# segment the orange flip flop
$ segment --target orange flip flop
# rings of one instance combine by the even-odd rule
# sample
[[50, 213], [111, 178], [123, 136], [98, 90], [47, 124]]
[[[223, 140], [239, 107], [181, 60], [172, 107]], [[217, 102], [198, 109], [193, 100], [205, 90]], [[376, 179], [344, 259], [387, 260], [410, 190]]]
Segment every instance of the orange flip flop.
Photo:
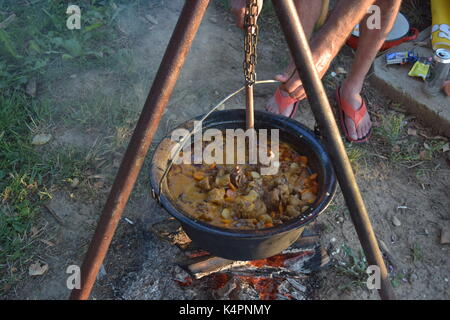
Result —
[[293, 118], [298, 110], [298, 103], [302, 100], [298, 100], [293, 98], [288, 95], [287, 96], [283, 95], [280, 88], [278, 88], [275, 93], [275, 100], [279, 107], [278, 112], [279, 110], [279, 114], [283, 114], [287, 107], [293, 104], [294, 104], [293, 109], [291, 113], [288, 117]]
[[341, 99], [340, 94], [340, 87], [337, 87], [336, 92], [336, 98], [339, 110], [339, 112], [341, 127], [344, 133], [346, 138], [349, 142], [362, 143], [366, 142], [370, 138], [372, 131], [372, 127], [369, 131], [367, 135], [360, 139], [355, 140], [350, 137], [348, 130], [345, 124], [345, 116], [349, 117], [355, 123], [355, 127], [358, 127], [360, 123], [364, 117], [367, 113], [367, 109], [365, 101], [363, 99], [361, 106], [358, 110], [354, 110], [351, 106], [347, 101]]

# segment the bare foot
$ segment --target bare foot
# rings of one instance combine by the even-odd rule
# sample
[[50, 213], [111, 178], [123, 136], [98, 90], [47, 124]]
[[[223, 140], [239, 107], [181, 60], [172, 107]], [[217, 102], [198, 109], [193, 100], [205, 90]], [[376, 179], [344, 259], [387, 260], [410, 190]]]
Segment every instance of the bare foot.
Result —
[[[345, 125], [347, 129], [349, 135], [351, 139], [355, 140], [359, 140], [365, 138], [368, 134], [372, 126], [372, 125], [368, 111], [359, 124], [357, 129], [353, 120], [345, 115]], [[361, 96], [358, 90], [354, 89], [354, 87], [346, 82], [344, 82], [340, 89], [340, 95], [342, 99], [346, 101], [351, 105], [354, 110], [358, 110], [361, 106], [363, 101]]]

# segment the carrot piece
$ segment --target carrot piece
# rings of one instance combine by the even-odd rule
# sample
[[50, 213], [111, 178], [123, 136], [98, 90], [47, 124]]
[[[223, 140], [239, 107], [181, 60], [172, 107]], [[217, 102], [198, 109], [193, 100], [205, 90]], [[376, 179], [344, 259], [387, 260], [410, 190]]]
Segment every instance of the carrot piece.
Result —
[[265, 227], [267, 228], [275, 226], [272, 224], [274, 223], [265, 223]]
[[309, 180], [315, 180], [317, 177], [318, 176], [317, 173], [313, 173], [315, 174], [312, 174], [309, 176]]
[[209, 167], [209, 169], [213, 169], [216, 168], [216, 163], [212, 163]]
[[204, 173], [200, 171], [197, 171], [193, 174], [193, 178], [198, 181], [201, 181], [205, 176], [205, 174]]
[[229, 183], [228, 186], [232, 191], [236, 191], [238, 189], [231, 183]]
[[296, 157], [295, 161], [300, 163], [304, 165], [307, 165], [308, 161], [308, 158], [305, 156], [299, 156], [297, 157]]
[[225, 219], [221, 219], [221, 222], [225, 224], [229, 224], [233, 221], [231, 220]]

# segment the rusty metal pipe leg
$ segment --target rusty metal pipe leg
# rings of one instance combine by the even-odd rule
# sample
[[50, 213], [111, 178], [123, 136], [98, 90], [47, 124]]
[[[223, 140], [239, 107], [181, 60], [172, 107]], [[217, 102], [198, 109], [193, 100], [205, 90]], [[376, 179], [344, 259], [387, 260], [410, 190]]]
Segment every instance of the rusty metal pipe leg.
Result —
[[381, 288], [379, 292], [381, 299], [395, 299], [394, 291], [390, 282], [385, 264], [374, 232], [354, 175], [329, 102], [324, 88], [315, 66], [308, 41], [305, 35], [296, 10], [292, 0], [272, 0], [283, 31], [307, 95], [316, 120], [324, 135], [341, 189], [350, 212], [351, 217], [369, 265], [376, 265], [380, 268], [381, 280]]
[[163, 113], [166, 107], [190, 48], [210, 0], [190, 0], [186, 1], [162, 61], [127, 149], [98, 223], [81, 268], [81, 288], [72, 290], [70, 299], [88, 299], [97, 275], [105, 257], [117, 226], [135, 183]]

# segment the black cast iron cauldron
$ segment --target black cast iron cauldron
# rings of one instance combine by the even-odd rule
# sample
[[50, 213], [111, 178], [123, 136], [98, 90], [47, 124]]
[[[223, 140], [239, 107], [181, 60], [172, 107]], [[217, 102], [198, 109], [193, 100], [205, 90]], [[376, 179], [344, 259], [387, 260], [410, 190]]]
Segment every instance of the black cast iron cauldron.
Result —
[[[296, 218], [279, 225], [270, 228], [258, 230], [235, 230], [216, 227], [190, 217], [179, 210], [170, 200], [166, 178], [162, 182], [162, 191], [160, 197], [160, 204], [181, 223], [183, 228], [189, 237], [199, 246], [214, 255], [232, 260], [254, 260], [266, 258], [279, 253], [288, 247], [297, 240], [303, 231], [305, 225], [314, 220], [320, 213], [324, 211], [332, 199], [336, 190], [336, 180], [330, 160], [322, 144], [313, 132], [294, 120], [267, 112], [255, 111], [255, 129], [279, 129], [280, 141], [287, 142], [300, 153], [308, 157], [311, 171], [318, 173], [319, 193], [317, 200], [309, 209]], [[151, 184], [154, 194], [158, 195], [161, 178], [169, 163], [172, 148], [177, 143], [170, 139], [171, 133], [162, 140], [154, 152], [151, 168]], [[240, 109], [213, 112], [203, 123], [203, 130], [214, 128], [221, 130], [230, 129], [245, 128], [245, 110]], [[199, 120], [203, 117], [198, 117], [185, 123], [177, 128], [193, 129], [193, 120]]]

